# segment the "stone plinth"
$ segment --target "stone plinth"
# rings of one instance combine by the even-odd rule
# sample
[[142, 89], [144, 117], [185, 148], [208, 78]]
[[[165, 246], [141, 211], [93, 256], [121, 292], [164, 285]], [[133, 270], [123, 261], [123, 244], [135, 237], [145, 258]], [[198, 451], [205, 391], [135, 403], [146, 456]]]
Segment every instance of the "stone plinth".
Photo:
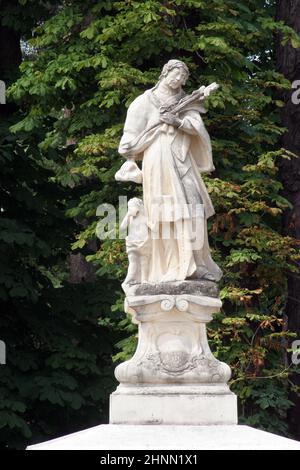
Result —
[[218, 312], [222, 304], [219, 298], [187, 293], [183, 294], [162, 294], [127, 296], [125, 303], [125, 311], [132, 315], [132, 322], [139, 324], [139, 339], [137, 349], [133, 357], [116, 368], [115, 373], [120, 385], [110, 398], [110, 424], [195, 424], [199, 425], [214, 424], [237, 424], [237, 408], [236, 397], [229, 389], [227, 385], [231, 372], [228, 365], [217, 360], [211, 352], [207, 341], [206, 324], [212, 320], [212, 314]]
[[229, 390], [228, 386], [208, 386], [204, 385], [195, 387], [191, 386], [184, 386], [181, 388], [176, 386], [158, 387], [153, 386], [149, 387], [128, 387], [120, 386], [110, 397], [110, 422], [113, 424], [151, 424], [204, 425], [237, 424], [237, 403], [236, 396]]

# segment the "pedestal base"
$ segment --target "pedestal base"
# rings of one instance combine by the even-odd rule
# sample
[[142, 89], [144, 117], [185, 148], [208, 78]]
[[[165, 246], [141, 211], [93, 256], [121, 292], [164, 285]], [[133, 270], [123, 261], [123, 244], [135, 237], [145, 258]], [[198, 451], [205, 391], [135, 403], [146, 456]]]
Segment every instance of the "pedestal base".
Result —
[[[114, 373], [120, 385], [110, 398], [110, 424], [120, 424], [203, 425], [233, 425], [237, 423], [237, 398], [229, 389], [227, 383], [231, 375], [230, 367], [213, 356], [208, 343], [205, 325], [212, 320], [212, 315], [219, 310], [222, 304], [220, 299], [203, 295], [196, 295], [187, 292], [180, 295], [177, 291], [197, 288], [188, 284], [173, 285], [160, 284], [154, 287], [159, 294], [128, 296], [125, 301], [125, 310], [139, 326], [139, 339], [136, 351], [132, 358], [118, 365]], [[147, 287], [139, 286], [142, 290]]]
[[204, 385], [200, 387], [179, 386], [163, 387], [124, 387], [120, 386], [110, 397], [110, 424], [146, 424], [191, 425], [230, 425], [237, 424], [237, 399], [236, 395], [232, 393], [226, 385]]

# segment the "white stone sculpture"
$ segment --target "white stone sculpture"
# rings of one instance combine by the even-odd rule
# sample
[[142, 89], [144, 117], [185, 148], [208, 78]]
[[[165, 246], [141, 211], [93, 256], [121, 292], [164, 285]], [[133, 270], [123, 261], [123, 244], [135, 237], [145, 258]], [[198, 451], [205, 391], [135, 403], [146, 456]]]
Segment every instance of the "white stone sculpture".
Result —
[[126, 248], [128, 256], [129, 265], [127, 275], [123, 287], [126, 290], [127, 285], [135, 284], [144, 282], [147, 277], [148, 271], [148, 261], [150, 253], [149, 250], [149, 230], [147, 225], [147, 221], [142, 200], [137, 198], [133, 198], [128, 201], [128, 211], [124, 219], [121, 224], [122, 231], [128, 227], [128, 235], [126, 238]]
[[141, 171], [135, 162], [128, 158], [128, 160], [124, 163], [120, 169], [115, 175], [115, 179], [118, 181], [132, 181], [136, 183], [142, 183], [142, 173]]
[[[118, 152], [127, 159], [115, 176], [117, 181], [132, 181], [143, 184], [143, 201], [135, 197], [128, 202], [128, 211], [121, 225], [122, 230], [127, 226], [129, 231], [126, 241], [129, 264], [128, 273], [122, 286], [126, 294], [125, 310], [139, 326], [138, 347], [133, 357], [116, 368], [115, 374], [120, 384], [116, 391], [111, 395], [110, 423], [135, 424], [159, 423], [166, 424], [233, 424], [237, 422], [236, 396], [230, 391], [227, 383], [231, 374], [229, 366], [217, 360], [210, 351], [206, 334], [206, 325], [212, 318], [212, 314], [218, 312], [222, 304], [218, 296], [217, 282], [222, 276], [221, 270], [211, 257], [207, 233], [207, 218], [214, 214], [214, 208], [200, 174], [214, 170], [210, 138], [206, 130], [200, 114], [205, 112], [203, 105], [206, 97], [219, 86], [214, 83], [207, 87], [203, 86], [190, 95], [186, 95], [182, 89], [189, 75], [187, 66], [179, 60], [170, 60], [163, 68], [157, 85], [136, 98], [129, 108]], [[141, 170], [136, 163], [141, 160]]]
[[[222, 272], [211, 257], [207, 236], [206, 219], [214, 214], [214, 209], [200, 174], [214, 170], [210, 138], [200, 115], [204, 111], [203, 100], [218, 86], [214, 83], [209, 87], [202, 87], [187, 98], [181, 87], [188, 78], [188, 69], [183, 62], [171, 60], [164, 67], [158, 83], [153, 89], [148, 90], [133, 101], [128, 110], [123, 134], [119, 148], [119, 153], [128, 159], [116, 175], [117, 180], [134, 180], [130, 174], [134, 160], [142, 160], [142, 177], [137, 178], [143, 182], [143, 195], [145, 210], [151, 235], [151, 256], [149, 260], [148, 282], [168, 282], [193, 278], [217, 281], [221, 278]], [[199, 220], [198, 214], [201, 207], [203, 214], [197, 232], [197, 244], [193, 243], [193, 228]], [[159, 235], [165, 232], [172, 235], [165, 238]], [[136, 167], [136, 180], [139, 173]], [[202, 231], [201, 241], [199, 236]]]

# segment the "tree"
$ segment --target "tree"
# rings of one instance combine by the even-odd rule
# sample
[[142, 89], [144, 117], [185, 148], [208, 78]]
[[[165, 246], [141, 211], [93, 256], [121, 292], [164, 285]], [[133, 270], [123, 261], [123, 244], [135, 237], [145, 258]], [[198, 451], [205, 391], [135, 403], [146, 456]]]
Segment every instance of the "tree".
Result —
[[[0, 162], [1, 168], [0, 191], [1, 197], [0, 242], [0, 338], [5, 341], [7, 350], [7, 364], [0, 366], [0, 439], [2, 447], [11, 448], [22, 447], [30, 441], [39, 441], [104, 421], [107, 413], [107, 396], [114, 386], [111, 363], [111, 356], [114, 342], [119, 338], [118, 332], [113, 332], [109, 322], [110, 306], [114, 301], [113, 282], [72, 285], [67, 282], [68, 274], [67, 259], [76, 223], [65, 216], [66, 207], [73, 196], [67, 189], [51, 180], [52, 172], [43, 166], [42, 161], [46, 154], [42, 154], [36, 144], [42, 137], [42, 131], [13, 135], [9, 128], [20, 120], [20, 112], [13, 100], [9, 99], [7, 105], [0, 105]], [[21, 38], [26, 41], [38, 19], [31, 15], [29, 2], [14, 2], [2, 4], [0, 13], [1, 63], [1, 79], [5, 79], [8, 86], [15, 81], [19, 74], [18, 67], [21, 61]], [[45, 2], [47, 8], [40, 11], [39, 20], [48, 18], [49, 2]], [[47, 154], [54, 162], [57, 156], [53, 150]], [[102, 317], [102, 327], [98, 322]]]
[[[286, 91], [282, 98], [285, 103], [281, 113], [282, 124], [287, 130], [282, 137], [282, 145], [287, 149], [299, 156], [300, 156], [300, 105], [294, 102], [292, 97], [296, 90], [292, 88], [294, 82], [299, 88], [300, 72], [300, 49], [293, 47], [293, 43], [284, 41], [279, 35], [277, 42], [277, 69], [281, 73], [291, 82], [291, 89]], [[298, 240], [300, 239], [300, 159], [294, 158], [290, 160], [285, 160], [281, 163], [280, 172], [284, 190], [284, 195], [290, 202], [292, 206], [285, 211], [283, 222], [283, 229], [284, 233]], [[288, 325], [290, 330], [296, 333], [298, 339], [300, 336], [300, 279], [299, 274], [300, 262], [299, 258], [295, 263], [297, 271], [293, 273], [288, 273], [288, 293], [286, 309], [286, 313], [288, 317]], [[300, 34], [300, 1], [280, 0], [277, 6], [277, 20], [282, 21], [289, 25], [298, 34]], [[289, 413], [289, 420], [291, 433], [300, 441], [300, 397], [299, 392], [300, 388], [300, 375], [296, 372], [291, 378], [293, 385], [290, 396], [294, 404]]]

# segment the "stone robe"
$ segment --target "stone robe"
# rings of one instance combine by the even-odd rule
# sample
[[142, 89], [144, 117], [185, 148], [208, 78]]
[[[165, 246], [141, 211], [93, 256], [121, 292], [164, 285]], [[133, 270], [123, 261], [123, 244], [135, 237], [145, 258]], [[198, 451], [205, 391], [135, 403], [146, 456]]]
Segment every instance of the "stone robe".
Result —
[[142, 161], [143, 185], [143, 200], [151, 237], [151, 252], [149, 261], [147, 281], [152, 283], [184, 280], [192, 276], [200, 278], [208, 272], [218, 281], [223, 274], [211, 257], [207, 236], [207, 218], [215, 214], [211, 200], [199, 172], [208, 172], [214, 170], [212, 155], [211, 142], [200, 115], [200, 105], [192, 104], [179, 115], [182, 123], [179, 129], [160, 122], [160, 107], [178, 102], [182, 98], [183, 92], [163, 102], [155, 95], [154, 88], [137, 97], [129, 107], [119, 150], [120, 155]]

